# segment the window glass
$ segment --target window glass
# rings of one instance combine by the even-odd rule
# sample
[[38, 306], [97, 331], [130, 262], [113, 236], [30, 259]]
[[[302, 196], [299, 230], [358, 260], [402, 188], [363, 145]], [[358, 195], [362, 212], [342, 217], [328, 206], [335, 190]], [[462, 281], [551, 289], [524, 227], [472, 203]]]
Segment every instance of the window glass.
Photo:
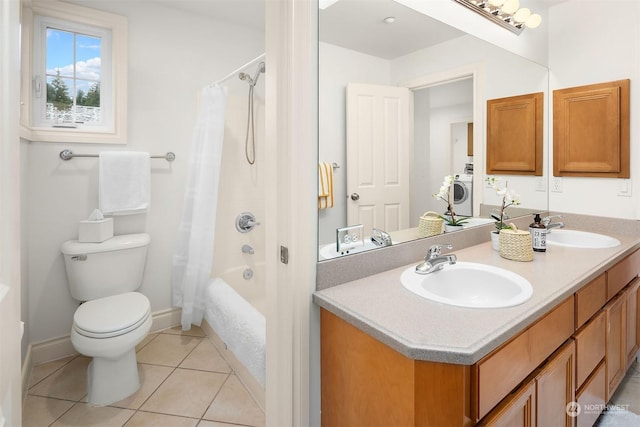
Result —
[[101, 84], [101, 60], [102, 38], [48, 27], [46, 27], [46, 63], [45, 68], [47, 86], [45, 120], [58, 124], [101, 124], [100, 88]]

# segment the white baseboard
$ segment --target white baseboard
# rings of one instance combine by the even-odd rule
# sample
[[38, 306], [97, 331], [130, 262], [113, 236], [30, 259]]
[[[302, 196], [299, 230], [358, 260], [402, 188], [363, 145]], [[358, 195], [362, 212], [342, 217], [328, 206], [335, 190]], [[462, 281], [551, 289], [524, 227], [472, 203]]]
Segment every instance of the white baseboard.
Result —
[[150, 333], [152, 333], [177, 326], [181, 324], [181, 308], [172, 308], [153, 313], [153, 322]]
[[265, 408], [265, 389], [253, 376], [241, 362], [237, 358], [233, 352], [229, 350], [223, 340], [218, 335], [205, 319], [203, 319], [201, 326], [207, 335], [212, 341], [218, 351], [231, 367], [239, 379], [245, 386], [256, 402], [262, 409], [264, 412]]
[[26, 399], [28, 388], [33, 366], [32, 357], [32, 346], [33, 345], [29, 344], [27, 350], [22, 366], [22, 403]]

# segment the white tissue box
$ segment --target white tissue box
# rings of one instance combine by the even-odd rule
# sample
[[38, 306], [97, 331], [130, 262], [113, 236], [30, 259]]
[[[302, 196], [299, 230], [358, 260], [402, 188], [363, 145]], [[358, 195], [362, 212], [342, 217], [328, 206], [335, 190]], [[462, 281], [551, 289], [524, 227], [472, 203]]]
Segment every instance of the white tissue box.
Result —
[[113, 218], [104, 218], [106, 219], [93, 221], [89, 220], [81, 220], [79, 226], [79, 242], [100, 243], [113, 237]]

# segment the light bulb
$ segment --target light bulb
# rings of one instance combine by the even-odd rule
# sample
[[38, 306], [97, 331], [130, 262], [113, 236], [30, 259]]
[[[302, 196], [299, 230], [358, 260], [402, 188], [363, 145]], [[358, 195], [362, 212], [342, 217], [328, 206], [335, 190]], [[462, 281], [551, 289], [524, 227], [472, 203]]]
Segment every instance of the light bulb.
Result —
[[517, 11], [514, 15], [514, 16], [515, 21], [522, 23], [524, 23], [531, 14], [531, 13], [530, 9], [526, 8], [522, 8]]
[[519, 8], [519, 0], [506, 0], [502, 8], [502, 11], [507, 14], [512, 14], [516, 12]]
[[505, 0], [489, 0], [489, 4], [493, 6], [498, 7], [502, 6], [504, 4]]
[[541, 23], [542, 19], [540, 15], [538, 14], [532, 14], [527, 18], [525, 22], [525, 26], [529, 28], [534, 28], [538, 27]]

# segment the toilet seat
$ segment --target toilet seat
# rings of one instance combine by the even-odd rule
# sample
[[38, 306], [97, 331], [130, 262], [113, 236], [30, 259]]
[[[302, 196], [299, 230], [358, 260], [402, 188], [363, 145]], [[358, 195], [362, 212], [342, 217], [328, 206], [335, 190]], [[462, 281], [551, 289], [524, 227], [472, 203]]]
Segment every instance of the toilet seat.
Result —
[[137, 328], [145, 322], [150, 315], [150, 303], [146, 296], [137, 292], [128, 292], [85, 302], [75, 311], [73, 328], [78, 334], [92, 338], [109, 338], [125, 334]]

